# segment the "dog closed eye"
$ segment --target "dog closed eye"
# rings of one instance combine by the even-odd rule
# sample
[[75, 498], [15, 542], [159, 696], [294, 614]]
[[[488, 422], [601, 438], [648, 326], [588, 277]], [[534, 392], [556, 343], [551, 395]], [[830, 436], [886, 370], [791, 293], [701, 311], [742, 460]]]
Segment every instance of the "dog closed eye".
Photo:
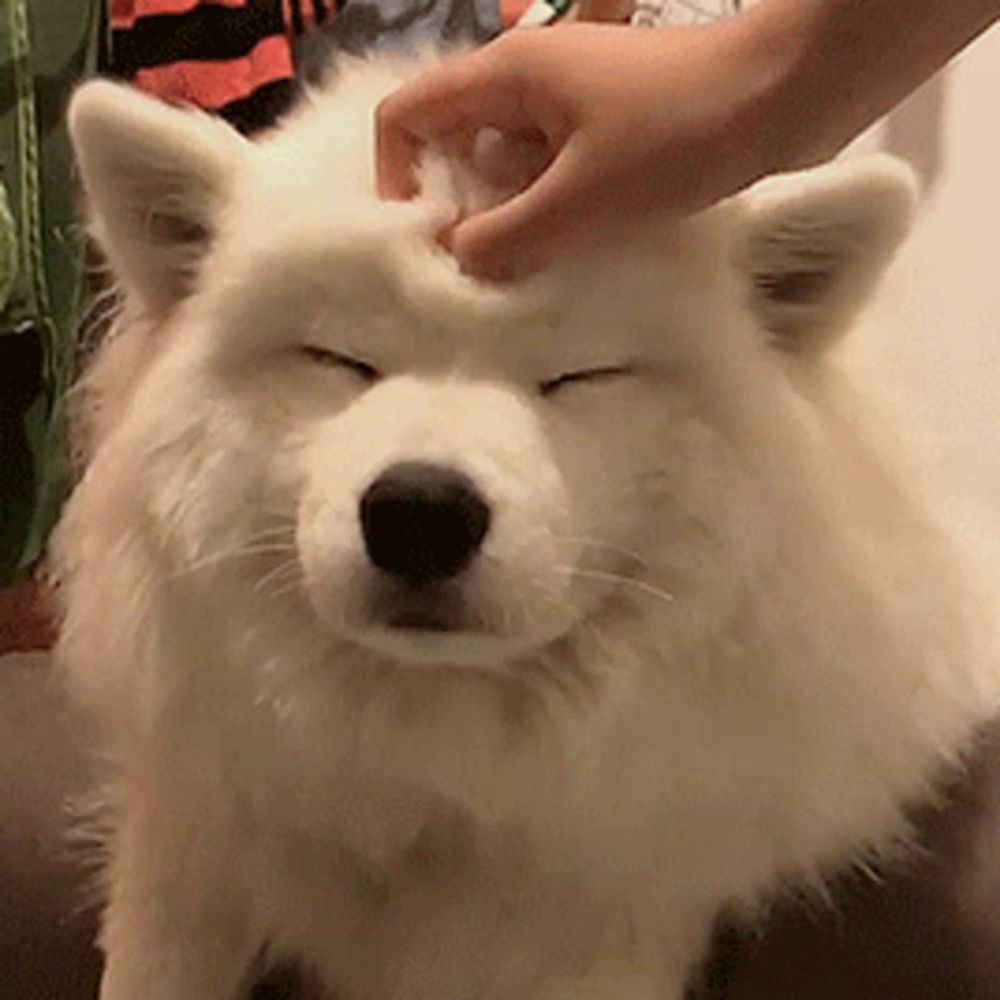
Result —
[[542, 396], [550, 396], [560, 390], [576, 384], [587, 384], [608, 381], [632, 374], [632, 369], [626, 365], [608, 365], [587, 369], [583, 369], [567, 372], [548, 380], [539, 383], [539, 391]]
[[378, 380], [381, 376], [380, 372], [372, 365], [362, 360], [321, 347], [313, 345], [304, 345], [300, 348], [301, 354], [314, 364], [325, 367], [345, 369], [355, 374], [365, 381], [370, 383]]

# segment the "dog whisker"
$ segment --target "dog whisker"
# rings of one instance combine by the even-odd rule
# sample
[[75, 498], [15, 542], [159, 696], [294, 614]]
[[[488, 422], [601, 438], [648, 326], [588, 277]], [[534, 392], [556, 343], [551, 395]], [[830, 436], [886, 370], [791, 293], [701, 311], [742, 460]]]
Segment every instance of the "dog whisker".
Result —
[[[278, 564], [256, 581], [253, 587], [255, 593], [265, 593], [270, 585], [278, 585], [279, 588], [292, 581], [298, 582], [301, 578], [301, 567], [297, 559], [289, 559]], [[277, 597], [279, 592], [272, 590], [268, 596]]]
[[205, 569], [231, 561], [258, 556], [295, 551], [294, 546], [288, 543], [269, 543], [271, 544], [250, 545], [211, 554], [184, 566], [174, 575], [181, 576], [200, 572]]
[[634, 561], [641, 566], [645, 566], [647, 562], [646, 558], [634, 550], [602, 540], [585, 536], [557, 535], [554, 540], [558, 543], [564, 543], [574, 545], [579, 545], [587, 549], [597, 549], [625, 556]]
[[630, 587], [639, 592], [668, 604], [673, 604], [677, 598], [669, 592], [646, 581], [615, 573], [576, 567], [565, 567], [555, 570], [561, 575], [566, 575], [576, 578], [590, 579], [624, 587]]

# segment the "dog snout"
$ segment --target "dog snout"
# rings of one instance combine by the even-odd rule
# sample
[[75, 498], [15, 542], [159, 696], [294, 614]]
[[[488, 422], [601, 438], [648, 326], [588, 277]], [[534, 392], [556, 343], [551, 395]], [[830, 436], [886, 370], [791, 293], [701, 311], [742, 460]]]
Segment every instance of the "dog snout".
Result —
[[407, 583], [417, 585], [455, 577], [473, 561], [489, 529], [491, 517], [490, 506], [469, 477], [454, 468], [421, 462], [405, 462], [391, 466], [369, 485], [361, 498], [359, 513], [362, 533], [368, 558], [379, 569]]

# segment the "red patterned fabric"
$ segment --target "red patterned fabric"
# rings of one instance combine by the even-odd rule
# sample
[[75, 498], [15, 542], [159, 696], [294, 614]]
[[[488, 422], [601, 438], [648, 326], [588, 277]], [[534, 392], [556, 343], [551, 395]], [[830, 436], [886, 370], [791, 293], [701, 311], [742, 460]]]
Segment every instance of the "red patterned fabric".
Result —
[[138, 70], [132, 81], [142, 89], [168, 99], [210, 109], [220, 109], [234, 101], [249, 97], [261, 86], [293, 76], [291, 52], [286, 38], [272, 36], [262, 40], [245, 56], [233, 59], [209, 62], [197, 61], [176, 61], [166, 65]]
[[[139, 17], [164, 14], [176, 15], [185, 13], [200, 5], [204, 0], [110, 0], [110, 21], [112, 29], [127, 29], [132, 27]], [[211, 0], [215, 5], [237, 8], [245, 6], [246, 0]]]
[[289, 102], [294, 90], [293, 38], [329, 19], [338, 7], [338, 0], [108, 0], [112, 34], [111, 71], [160, 98], [221, 113], [247, 132], [266, 122]]

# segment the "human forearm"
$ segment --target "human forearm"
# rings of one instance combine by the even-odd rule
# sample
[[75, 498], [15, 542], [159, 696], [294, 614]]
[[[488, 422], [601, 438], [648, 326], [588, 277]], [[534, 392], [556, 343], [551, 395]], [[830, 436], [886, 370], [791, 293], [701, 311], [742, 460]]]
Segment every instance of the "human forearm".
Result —
[[762, 135], [766, 137], [767, 171], [789, 169], [827, 158], [898, 103], [1000, 17], [1000, 0], [768, 0], [731, 24], [737, 46], [742, 46], [747, 59], [768, 66], [768, 83], [757, 106]]

